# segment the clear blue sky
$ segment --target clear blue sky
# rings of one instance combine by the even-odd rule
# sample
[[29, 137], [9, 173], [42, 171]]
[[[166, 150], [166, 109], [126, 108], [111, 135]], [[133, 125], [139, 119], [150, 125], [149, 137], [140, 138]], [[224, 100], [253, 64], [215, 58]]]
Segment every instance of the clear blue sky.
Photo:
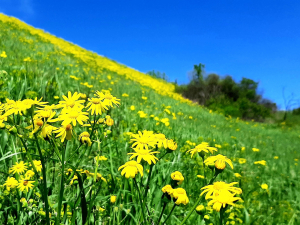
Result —
[[172, 82], [176, 79], [180, 83], [188, 83], [188, 72], [192, 70], [194, 64], [202, 63], [206, 65], [206, 72], [214, 72], [221, 75], [231, 75], [237, 82], [244, 77], [252, 79], [259, 82], [259, 90], [264, 97], [276, 102], [280, 108], [284, 108], [282, 93], [283, 86], [287, 97], [293, 92], [296, 100], [300, 98], [300, 1], [262, 0], [177, 1], [152, 0], [148, 1], [130, 1], [96, 0], [92, 1], [64, 0], [1, 0], [0, 7], [0, 12], [16, 17], [35, 27], [43, 29], [57, 36], [143, 72], [154, 70], [165, 72]]

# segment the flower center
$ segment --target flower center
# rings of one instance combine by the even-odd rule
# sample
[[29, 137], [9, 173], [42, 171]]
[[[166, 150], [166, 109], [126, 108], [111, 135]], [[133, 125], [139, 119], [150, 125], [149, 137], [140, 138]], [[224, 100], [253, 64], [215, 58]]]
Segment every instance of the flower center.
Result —
[[95, 104], [100, 104], [101, 100], [98, 98], [92, 98], [92, 103]]
[[71, 111], [69, 114], [69, 118], [74, 119], [76, 119], [79, 115], [80, 114], [76, 111]]
[[73, 108], [75, 104], [75, 101], [71, 99], [72, 100], [68, 100], [66, 103], [66, 106]]

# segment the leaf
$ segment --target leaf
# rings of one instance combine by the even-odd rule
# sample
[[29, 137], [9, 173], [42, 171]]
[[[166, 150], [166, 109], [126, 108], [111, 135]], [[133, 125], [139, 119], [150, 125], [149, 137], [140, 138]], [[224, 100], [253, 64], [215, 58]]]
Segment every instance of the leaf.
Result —
[[8, 155], [10, 152], [6, 153], [0, 160], [1, 161], [2, 161], [15, 155], [16, 155], [21, 153], [15, 153]]

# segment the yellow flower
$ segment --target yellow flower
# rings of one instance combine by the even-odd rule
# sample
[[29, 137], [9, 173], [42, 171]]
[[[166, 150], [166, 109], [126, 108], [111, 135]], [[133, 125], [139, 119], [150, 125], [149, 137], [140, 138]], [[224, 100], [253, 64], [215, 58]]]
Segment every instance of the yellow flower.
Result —
[[167, 185], [162, 188], [163, 193], [166, 193], [167, 192], [170, 196], [173, 190], [172, 186], [171, 185]]
[[141, 150], [137, 149], [132, 149], [136, 152], [134, 153], [128, 153], [128, 155], [133, 155], [130, 158], [130, 160], [136, 157], [137, 157], [137, 162], [140, 163], [142, 159], [146, 161], [150, 166], [152, 163], [152, 161], [155, 165], [156, 163], [156, 159], [158, 162], [158, 158], [152, 154], [160, 153], [157, 151], [155, 151], [140, 149]]
[[253, 148], [251, 149], [255, 152], [259, 152], [260, 150], [257, 148]]
[[206, 153], [211, 152], [209, 153], [213, 154], [213, 151], [217, 151], [217, 148], [213, 147], [209, 147], [208, 143], [206, 142], [202, 142], [202, 143], [196, 146], [194, 147], [196, 148], [187, 151], [187, 153], [191, 153], [191, 158], [192, 158], [194, 154], [198, 152], [199, 153]]
[[72, 185], [76, 179], [77, 181], [78, 179], [77, 175], [74, 175], [70, 182], [70, 185]]
[[125, 97], [129, 97], [129, 95], [125, 93], [123, 93], [122, 96]]
[[155, 137], [155, 136], [152, 131], [148, 131], [144, 130], [143, 133], [139, 131], [138, 130], [138, 134], [132, 134], [133, 139], [130, 140], [136, 143], [133, 143], [132, 148], [134, 148], [137, 150], [141, 150], [145, 149], [148, 150], [150, 146], [151, 147], [155, 147], [157, 141]]
[[233, 170], [233, 165], [231, 160], [227, 158], [227, 157], [220, 154], [216, 156], [211, 156], [207, 158], [204, 162], [206, 164], [210, 164], [215, 163], [215, 167], [218, 169], [223, 170], [226, 166], [225, 161]]
[[88, 144], [88, 146], [91, 146], [92, 142], [91, 144], [90, 135], [88, 132], [84, 132], [80, 134], [79, 137], [79, 141], [84, 144]]
[[197, 175], [198, 178], [204, 179], [205, 177], [201, 175]]
[[25, 174], [25, 178], [29, 179], [33, 177], [35, 173], [31, 170], [28, 170]]
[[200, 212], [205, 210], [205, 206], [203, 205], [198, 205], [196, 209], [196, 211]]
[[61, 142], [64, 142], [65, 138], [67, 140], [71, 140], [72, 138], [72, 129], [73, 129], [71, 124], [67, 124], [69, 125], [62, 125], [62, 127], [55, 131], [53, 132], [55, 133], [59, 133], [56, 135], [56, 139], [58, 137], [61, 137]]
[[130, 108], [131, 111], [134, 111], [135, 110], [135, 106], [133, 105], [131, 105]]
[[93, 160], [98, 161], [96, 160], [101, 161], [105, 161], [108, 159], [104, 156], [97, 156], [93, 158], [95, 159]]
[[6, 53], [7, 52], [3, 51], [2, 52], [0, 55], [0, 57], [5, 58], [7, 57]]
[[227, 205], [225, 204], [234, 206], [234, 202], [242, 199], [238, 197], [234, 197], [235, 194], [233, 194], [226, 190], [221, 190], [218, 195], [208, 197], [212, 199], [208, 204], [208, 205], [212, 205], [213, 203], [213, 209], [218, 212], [219, 212], [222, 207], [225, 208], [226, 206]]
[[111, 118], [107, 118], [105, 121], [106, 125], [109, 126], [113, 126], [114, 122], [115, 121]]
[[166, 150], [168, 146], [167, 145], [167, 141], [168, 141], [165, 136], [164, 134], [158, 133], [160, 134], [155, 134], [155, 136], [157, 143], [158, 148], [164, 147]]
[[139, 173], [140, 173], [142, 177], [143, 175], [143, 169], [142, 165], [139, 164], [135, 161], [131, 161], [127, 162], [123, 165], [118, 168], [118, 171], [122, 169], [123, 169], [121, 173], [122, 177], [125, 173], [125, 177], [127, 178], [132, 177], [130, 178], [135, 178], [136, 174]]
[[274, 159], [278, 159], [279, 157], [278, 156], [274, 156]]
[[246, 163], [247, 160], [243, 158], [239, 158], [238, 162], [239, 160], [239, 164], [242, 164]]
[[33, 188], [34, 187], [33, 183], [35, 182], [33, 181], [29, 181], [28, 178], [23, 178], [22, 176], [19, 180], [19, 182], [18, 187], [20, 191], [22, 191], [26, 190], [27, 193], [28, 191], [28, 190]]
[[117, 106], [121, 105], [120, 104], [120, 99], [118, 99], [110, 94], [111, 93], [107, 92], [105, 94], [102, 92], [96, 91], [96, 94], [95, 95], [97, 96], [105, 102], [105, 104], [111, 107], [113, 107], [113, 103], [114, 104]]
[[41, 172], [42, 166], [41, 161], [39, 160], [33, 160], [34, 165], [37, 171], [37, 172]]
[[246, 148], [245, 147], [241, 147], [241, 151], [244, 151]]
[[262, 184], [261, 187], [263, 189], [268, 190], [268, 185], [266, 184]]
[[205, 190], [201, 193], [200, 197], [201, 196], [206, 193], [205, 199], [207, 199], [213, 196], [219, 195], [220, 191], [225, 190], [234, 194], [241, 194], [242, 192], [243, 191], [239, 188], [235, 187], [232, 186], [239, 183], [237, 182], [233, 182], [228, 184], [222, 181], [217, 181], [219, 182], [214, 182], [214, 184], [205, 186], [206, 187], [201, 188], [201, 190]]
[[88, 115], [88, 113], [80, 111], [79, 109], [72, 108], [70, 109], [66, 109], [63, 114], [59, 115], [60, 116], [56, 119], [52, 120], [53, 122], [58, 121], [63, 121], [62, 124], [64, 126], [72, 123], [74, 125], [72, 126], [76, 126], [77, 121], [80, 125], [83, 125], [83, 122], [87, 121], [90, 118], [86, 115]]
[[50, 137], [51, 137], [52, 133], [53, 133], [53, 131], [57, 130], [57, 128], [48, 124], [45, 124], [43, 127], [41, 132], [44, 139], [46, 139]]
[[103, 115], [101, 114], [107, 110], [108, 110], [107, 106], [108, 108], [107, 102], [102, 101], [100, 98], [88, 98], [89, 103], [87, 104], [86, 108], [90, 107], [90, 108], [86, 110], [88, 111], [92, 110], [91, 113], [91, 115]]
[[167, 141], [168, 149], [174, 151], [177, 149], [177, 143], [175, 142], [171, 139]]
[[14, 188], [18, 186], [18, 181], [13, 177], [8, 177], [6, 181], [3, 185], [7, 187], [6, 188], [9, 192], [11, 188]]
[[105, 182], [107, 182], [105, 178], [99, 173], [98, 172], [96, 176], [98, 176], [96, 178], [98, 182], [100, 179], [104, 181]]
[[104, 212], [105, 210], [105, 209], [101, 207], [97, 207], [97, 210], [101, 212]]
[[81, 96], [81, 94], [76, 92], [72, 95], [70, 91], [68, 93], [68, 97], [67, 97], [64, 95], [62, 96], [65, 101], [59, 101], [59, 106], [57, 107], [62, 108], [68, 109], [73, 108], [79, 108], [81, 110], [83, 108], [82, 104], [86, 101], [84, 100], [78, 100]]
[[172, 193], [171, 194], [172, 197], [178, 200], [174, 203], [178, 205], [183, 204], [185, 205], [189, 203], [189, 200], [185, 190], [182, 188], [176, 188], [178, 189], [173, 189]]
[[110, 197], [110, 201], [111, 203], [115, 203], [117, 198], [118, 197], [114, 195]]
[[27, 169], [26, 163], [24, 163], [24, 161], [19, 162], [21, 163], [16, 162], [14, 166], [13, 166], [9, 169], [9, 173], [13, 173], [13, 174], [17, 173], [20, 174], [24, 173]]
[[265, 166], [266, 166], [266, 161], [264, 160], [260, 160], [262, 161], [257, 161], [253, 163], [255, 164], [259, 164]]
[[242, 177], [239, 173], [234, 173], [235, 177], [239, 178]]
[[171, 174], [171, 179], [179, 182], [176, 184], [181, 185], [184, 180], [184, 178], [182, 174], [180, 173], [182, 172], [176, 171]]
[[46, 106], [43, 107], [45, 108], [38, 108], [38, 110], [34, 112], [37, 114], [34, 116], [39, 117], [46, 119], [48, 119], [50, 123], [51, 121], [52, 123], [51, 119], [55, 116], [56, 112], [52, 110], [57, 108], [58, 107], [54, 105], [48, 106], [50, 105], [46, 105]]

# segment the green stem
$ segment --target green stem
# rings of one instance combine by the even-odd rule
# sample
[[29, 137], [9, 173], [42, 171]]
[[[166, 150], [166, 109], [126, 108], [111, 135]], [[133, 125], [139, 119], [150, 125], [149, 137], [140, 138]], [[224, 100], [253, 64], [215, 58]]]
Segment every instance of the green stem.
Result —
[[155, 165], [151, 164], [150, 167], [149, 175], [148, 176], [145, 190], [144, 194], [145, 198], [144, 196], [144, 202], [146, 200], [149, 188], [150, 178], [151, 178], [152, 170], [154, 166]]
[[173, 211], [177, 205], [174, 203], [174, 205], [171, 210], [169, 214], [163, 223], [164, 224], [165, 224], [167, 220], [168, 220], [171, 215]]
[[65, 148], [62, 148], [62, 167], [61, 178], [60, 191], [58, 201], [57, 217], [55, 223], [57, 225], [61, 224], [60, 223], [60, 221], [61, 209], [62, 204], [64, 189], [64, 175], [65, 159], [65, 152], [67, 144], [66, 144]]
[[183, 225], [191, 215], [199, 204], [203, 197], [204, 196], [200, 196], [197, 201], [196, 201], [194, 205], [188, 214], [180, 224], [181, 225]]
[[139, 198], [142, 211], [142, 220], [145, 220], [146, 222], [146, 218], [143, 205], [141, 196], [140, 191], [135, 178], [133, 178], [134, 182], [134, 184], [135, 184], [138, 191]]
[[218, 224], [223, 225], [223, 214], [224, 212], [223, 207], [221, 207], [220, 212], [220, 223]]
[[49, 225], [50, 225], [49, 212], [48, 195], [47, 186], [46, 169], [44, 158], [42, 154], [41, 148], [40, 148], [37, 136], [34, 132], [34, 137], [35, 137], [38, 150], [41, 161], [42, 166], [43, 184], [43, 196], [45, 204], [46, 218], [46, 224]]
[[[88, 224], [89, 218], [92, 211], [92, 209], [94, 206], [94, 202], [97, 196], [98, 195], [101, 188], [101, 180], [96, 184], [94, 185], [91, 191], [91, 194], [94, 190], [95, 192], [95, 189], [98, 189], [96, 193], [95, 194], [93, 199], [91, 198], [90, 197], [90, 202], [88, 208], [89, 209], [88, 212], [86, 222], [87, 220], [86, 224]], [[95, 186], [99, 184], [99, 187]]]
[[163, 215], [163, 213], [167, 205], [167, 203], [165, 202], [162, 210], [159, 218], [157, 224], [159, 224], [161, 219]]

